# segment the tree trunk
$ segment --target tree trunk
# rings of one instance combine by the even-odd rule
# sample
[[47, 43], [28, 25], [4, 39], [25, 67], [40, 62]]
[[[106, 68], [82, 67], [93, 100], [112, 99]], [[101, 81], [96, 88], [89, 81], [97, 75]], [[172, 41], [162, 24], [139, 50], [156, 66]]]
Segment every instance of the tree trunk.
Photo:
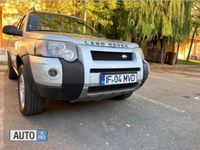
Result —
[[180, 41], [176, 42], [178, 43], [177, 52], [176, 61], [176, 65], [178, 61], [178, 57], [180, 45]]
[[173, 45], [172, 52], [175, 52], [175, 48], [176, 42], [174, 42]]
[[193, 33], [190, 46], [189, 51], [187, 57], [187, 61], [189, 61], [191, 52], [192, 51], [192, 47], [194, 42], [194, 37], [196, 32], [198, 28], [198, 26], [196, 26]]
[[140, 47], [143, 39], [141, 37], [139, 41], [138, 40], [138, 44]]
[[163, 64], [164, 62], [164, 50], [165, 52], [164, 47], [164, 39], [160, 39], [160, 63]]
[[131, 42], [134, 43], [135, 41], [135, 36], [134, 32], [131, 36]]

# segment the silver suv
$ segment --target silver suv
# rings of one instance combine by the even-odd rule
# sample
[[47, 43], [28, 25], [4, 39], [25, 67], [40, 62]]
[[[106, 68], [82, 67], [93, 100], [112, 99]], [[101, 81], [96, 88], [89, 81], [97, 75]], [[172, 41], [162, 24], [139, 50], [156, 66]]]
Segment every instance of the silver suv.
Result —
[[19, 104], [21, 112], [25, 115], [31, 115], [43, 112], [45, 103], [45, 98], [74, 101], [99, 100], [105, 99], [122, 100], [127, 98], [144, 83], [148, 76], [149, 72], [149, 65], [144, 59], [143, 53], [137, 44], [115, 40], [111, 40], [101, 36], [92, 28], [80, 19], [64, 15], [59, 14], [35, 11], [31, 11], [19, 22], [18, 26], [4, 26], [3, 31], [5, 34], [12, 35], [9, 42], [8, 48], [8, 71], [10, 80], [18, 78], [18, 86]]

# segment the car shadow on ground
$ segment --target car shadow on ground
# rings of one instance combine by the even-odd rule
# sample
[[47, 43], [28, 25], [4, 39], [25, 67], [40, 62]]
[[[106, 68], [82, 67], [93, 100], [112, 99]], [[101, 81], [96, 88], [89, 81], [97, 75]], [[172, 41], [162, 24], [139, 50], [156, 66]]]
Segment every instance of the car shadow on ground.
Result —
[[79, 111], [94, 110], [109, 107], [114, 103], [116, 102], [111, 100], [107, 100], [95, 101], [97, 100], [92, 101], [76, 102], [72, 103], [68, 101], [62, 100], [47, 99], [46, 101], [45, 108], [45, 114], [58, 113], [66, 112], [67, 114], [67, 111]]
[[[48, 99], [47, 101], [46, 99], [45, 109], [43, 113], [41, 114], [30, 116], [26, 118], [33, 118], [38, 117], [49, 116], [49, 117], [53, 115], [53, 116], [55, 115], [59, 117], [60, 116], [66, 116], [70, 115], [74, 117], [76, 117], [76, 115], [79, 115], [83, 117], [85, 115], [97, 116], [100, 113], [108, 113], [113, 114], [113, 111], [119, 107], [126, 107], [125, 103], [129, 100], [128, 99], [123, 101], [105, 100], [95, 101], [97, 100], [92, 101], [88, 101], [71, 103], [72, 102], [62, 100], [58, 100]], [[120, 112], [120, 109], [117, 111]]]
[[[106, 122], [111, 125], [112, 123], [114, 127], [116, 124], [125, 126], [125, 125], [128, 121], [131, 125], [136, 123], [132, 120], [138, 120], [136, 121], [140, 122], [140, 120], [147, 120], [146, 116], [147, 116], [146, 111], [141, 112], [141, 106], [137, 106], [137, 102], [135, 103], [133, 96], [130, 101], [130, 99], [129, 99], [121, 101], [105, 100], [97, 101], [91, 101], [71, 103], [66, 101], [48, 100], [46, 102], [46, 106], [44, 111], [42, 114], [24, 117], [24, 115], [22, 119], [28, 121], [31, 125], [37, 124], [38, 127], [43, 128], [49, 127], [52, 128], [65, 126], [63, 127], [69, 127], [78, 125], [77, 128], [79, 128], [79, 123], [84, 124], [88, 126], [93, 126], [100, 125], [102, 128], [102, 122]], [[55, 122], [59, 123], [56, 127]], [[51, 125], [52, 123], [52, 127], [48, 126]]]

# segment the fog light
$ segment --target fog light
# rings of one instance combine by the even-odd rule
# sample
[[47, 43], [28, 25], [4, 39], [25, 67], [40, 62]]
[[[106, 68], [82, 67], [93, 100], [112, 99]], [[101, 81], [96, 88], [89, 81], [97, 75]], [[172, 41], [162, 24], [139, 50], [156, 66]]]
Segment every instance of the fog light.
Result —
[[50, 69], [48, 72], [48, 74], [50, 77], [54, 77], [58, 74], [57, 70], [54, 69]]

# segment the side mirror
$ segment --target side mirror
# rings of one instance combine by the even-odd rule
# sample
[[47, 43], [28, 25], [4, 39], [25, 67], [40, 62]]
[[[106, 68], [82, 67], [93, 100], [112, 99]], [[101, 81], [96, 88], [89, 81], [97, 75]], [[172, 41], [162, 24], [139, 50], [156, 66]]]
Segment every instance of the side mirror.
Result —
[[15, 26], [9, 25], [7, 25], [3, 27], [3, 33], [5, 34], [18, 36], [22, 36], [22, 31], [21, 31]]

